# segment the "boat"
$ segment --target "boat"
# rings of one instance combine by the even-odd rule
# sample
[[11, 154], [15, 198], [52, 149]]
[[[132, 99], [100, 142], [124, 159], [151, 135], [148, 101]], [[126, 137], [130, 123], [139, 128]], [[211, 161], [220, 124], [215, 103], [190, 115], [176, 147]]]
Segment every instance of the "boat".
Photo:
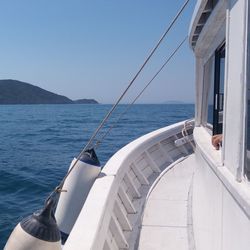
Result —
[[[155, 249], [184, 250], [250, 250], [250, 152], [250, 118], [249, 100], [250, 80], [250, 29], [249, 25], [250, 11], [249, 0], [198, 0], [191, 21], [189, 33], [189, 43], [194, 55], [196, 63], [195, 81], [196, 91], [195, 118], [164, 127], [138, 138], [121, 149], [111, 157], [94, 180], [74, 223], [62, 245], [62, 250], [107, 250], [130, 249], [151, 250]], [[214, 146], [212, 140], [217, 134], [221, 140]], [[54, 247], [41, 249], [58, 249]], [[32, 247], [26, 249], [40, 249]]]

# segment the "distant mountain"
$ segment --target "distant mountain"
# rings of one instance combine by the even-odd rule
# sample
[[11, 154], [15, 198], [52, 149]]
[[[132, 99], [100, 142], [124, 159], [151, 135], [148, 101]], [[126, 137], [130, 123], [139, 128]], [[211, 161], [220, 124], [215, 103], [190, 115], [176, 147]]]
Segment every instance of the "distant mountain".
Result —
[[92, 99], [77, 99], [79, 100], [74, 100], [74, 103], [77, 104], [98, 104], [98, 102], [96, 100]]
[[0, 80], [0, 104], [73, 104], [76, 103], [72, 100], [64, 96], [53, 93], [31, 84], [15, 80], [7, 79], [9, 80]]

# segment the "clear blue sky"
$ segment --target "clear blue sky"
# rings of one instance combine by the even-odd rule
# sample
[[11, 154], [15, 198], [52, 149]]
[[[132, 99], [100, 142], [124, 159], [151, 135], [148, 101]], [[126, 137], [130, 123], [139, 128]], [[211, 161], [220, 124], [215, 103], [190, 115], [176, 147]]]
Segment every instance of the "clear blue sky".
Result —
[[[48, 90], [74, 99], [85, 98], [94, 98], [102, 103], [113, 103], [125, 88], [144, 60], [184, 2], [184, 0], [167, 1], [163, 0], [32, 0], [1, 0], [0, 5], [0, 79], [14, 79], [28, 82]], [[175, 58], [164, 70], [138, 102], [143, 103], [160, 103], [170, 100], [194, 101], [194, 61], [192, 52], [187, 42]], [[136, 83], [135, 87], [130, 91], [124, 102], [129, 102], [148, 81], [163, 63], [167, 57], [188, 32], [193, 9], [196, 1], [192, 0], [174, 28], [169, 34], [152, 60]]]

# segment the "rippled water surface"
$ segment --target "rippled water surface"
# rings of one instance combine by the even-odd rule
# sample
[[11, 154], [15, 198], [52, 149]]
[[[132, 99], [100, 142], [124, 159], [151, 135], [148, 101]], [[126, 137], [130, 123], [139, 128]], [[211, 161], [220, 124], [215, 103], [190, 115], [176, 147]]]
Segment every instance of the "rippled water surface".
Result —
[[[2, 105], [0, 108], [0, 171], [1, 175], [0, 184], [0, 249], [3, 249], [5, 243], [13, 227], [24, 217], [41, 208], [47, 196], [64, 176], [73, 157], [78, 155], [78, 154], [107, 112], [112, 107], [109, 105], [18, 105], [8, 106]], [[127, 114], [123, 116], [97, 150], [97, 153], [102, 165], [120, 148], [132, 140], [144, 134], [156, 129], [190, 118], [194, 116], [194, 105], [134, 105]], [[114, 123], [120, 115], [127, 107], [126, 105], [120, 105], [117, 111], [111, 119]]]

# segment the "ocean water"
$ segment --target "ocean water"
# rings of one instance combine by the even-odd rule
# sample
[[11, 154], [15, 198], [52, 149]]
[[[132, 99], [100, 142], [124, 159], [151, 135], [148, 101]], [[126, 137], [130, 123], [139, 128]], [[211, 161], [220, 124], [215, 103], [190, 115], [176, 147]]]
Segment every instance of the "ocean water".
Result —
[[[78, 155], [111, 106], [112, 105], [0, 105], [0, 112], [0, 221], [0, 249], [3, 249], [5, 243], [10, 233], [17, 223], [23, 218], [42, 208], [44, 201], [48, 195], [59, 183], [67, 171], [70, 163], [74, 157]], [[190, 118], [194, 116], [194, 105], [165, 105], [134, 105], [117, 123], [117, 119], [120, 115], [127, 107], [126, 105], [120, 105], [110, 121], [104, 128], [98, 138], [101, 138], [103, 134], [114, 122], [116, 125], [101, 144], [96, 151], [102, 165], [120, 148], [138, 137], [153, 130]]]

